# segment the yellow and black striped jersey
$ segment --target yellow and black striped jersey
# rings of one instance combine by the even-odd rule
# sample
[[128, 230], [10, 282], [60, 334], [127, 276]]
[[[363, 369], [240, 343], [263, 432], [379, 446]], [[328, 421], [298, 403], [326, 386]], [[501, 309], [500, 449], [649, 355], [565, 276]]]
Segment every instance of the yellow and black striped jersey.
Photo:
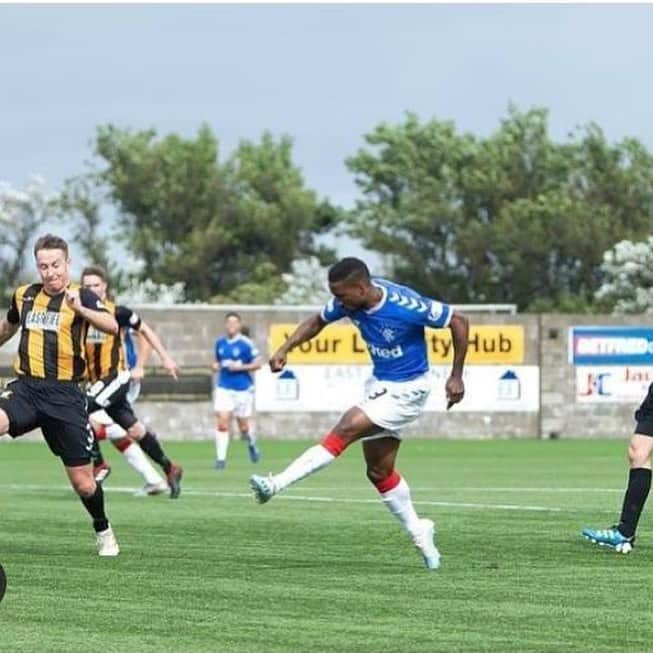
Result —
[[88, 380], [93, 383], [100, 379], [104, 379], [126, 369], [123, 341], [125, 329], [130, 328], [137, 330], [141, 327], [141, 318], [134, 312], [125, 306], [117, 305], [106, 299], [104, 303], [108, 311], [114, 315], [120, 328], [119, 334], [108, 334], [100, 331], [91, 326], [86, 340], [86, 351]]
[[[19, 324], [21, 328], [19, 345], [14, 364], [14, 370], [18, 375], [44, 379], [75, 381], [80, 381], [84, 378], [86, 370], [85, 343], [89, 324], [85, 319], [74, 312], [65, 301], [65, 291], [55, 295], [48, 295], [43, 289], [43, 284], [32, 284], [18, 287], [13, 295], [6, 319], [13, 324]], [[107, 311], [97, 294], [72, 283], [69, 288], [75, 290], [79, 289], [81, 305], [94, 310]]]

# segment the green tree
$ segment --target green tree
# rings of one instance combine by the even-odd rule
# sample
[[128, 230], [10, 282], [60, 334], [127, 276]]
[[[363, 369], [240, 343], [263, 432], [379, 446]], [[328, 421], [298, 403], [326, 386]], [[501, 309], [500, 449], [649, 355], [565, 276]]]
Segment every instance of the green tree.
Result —
[[56, 196], [47, 192], [45, 179], [37, 175], [32, 175], [23, 189], [16, 188], [6, 182], [0, 182], [0, 301], [5, 304], [10, 298], [11, 293], [18, 284], [23, 281], [26, 261], [31, 254], [30, 245], [38, 230], [50, 219], [56, 216]]
[[86, 183], [104, 188], [108, 199], [119, 211], [119, 228], [129, 250], [143, 264], [139, 277], [163, 284], [183, 283], [187, 299], [206, 301], [211, 298], [256, 296], [266, 302], [278, 295], [280, 287], [269, 283], [270, 278], [287, 271], [295, 257], [314, 254], [327, 259], [332, 253], [316, 246], [315, 235], [330, 228], [338, 218], [338, 210], [325, 202], [320, 202], [313, 191], [306, 188], [300, 172], [292, 160], [292, 144], [288, 136], [277, 139], [266, 132], [258, 142], [243, 141], [224, 163], [218, 158], [218, 141], [208, 126], [202, 125], [194, 138], [185, 139], [175, 133], [159, 138], [154, 130], [136, 131], [106, 125], [98, 128], [94, 145], [99, 164], [87, 177]]
[[628, 139], [616, 144], [608, 143], [599, 127], [593, 124], [575, 130], [564, 143], [553, 142], [548, 133], [547, 110], [538, 108], [522, 113], [512, 106], [496, 131], [485, 139], [457, 132], [454, 123], [434, 120], [422, 124], [415, 114], [408, 114], [402, 125], [380, 125], [365, 138], [367, 145], [347, 161], [363, 196], [350, 216], [352, 233], [362, 239], [365, 245], [389, 256], [395, 277], [418, 287], [424, 292], [458, 302], [516, 302], [520, 309], [588, 309], [594, 304], [594, 293], [600, 284], [602, 253], [619, 238], [641, 236], [653, 227], [653, 157], [637, 140]]

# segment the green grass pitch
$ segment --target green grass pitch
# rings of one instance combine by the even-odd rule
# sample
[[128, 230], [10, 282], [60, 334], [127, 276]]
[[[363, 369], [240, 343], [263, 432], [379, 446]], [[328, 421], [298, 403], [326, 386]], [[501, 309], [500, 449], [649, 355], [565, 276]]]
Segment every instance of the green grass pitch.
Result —
[[[109, 446], [104, 447], [115, 471], [107, 482], [108, 511], [123, 549], [119, 559], [98, 559], [86, 513], [67, 487], [61, 468], [42, 443], [0, 444], [0, 559], [8, 575], [8, 590], [0, 609], [0, 653], [83, 652], [368, 653], [381, 651], [407, 653], [465, 652], [652, 651], [653, 519], [645, 511], [635, 552], [628, 557], [591, 546], [578, 535], [582, 525], [611, 525], [618, 511], [625, 474], [624, 442], [527, 441], [463, 442], [407, 440], [402, 447], [398, 468], [410, 483], [419, 514], [435, 518], [443, 564], [438, 572], [427, 572], [409, 540], [366, 482], [359, 447], [353, 446], [335, 464], [262, 507], [248, 497], [247, 476], [253, 471], [243, 443], [232, 442], [228, 469], [221, 475], [212, 470], [213, 443], [168, 444], [168, 449], [185, 465], [186, 477], [181, 499], [132, 497], [139, 480]], [[307, 442], [263, 443], [264, 458], [256, 469], [276, 471], [307, 446]]]

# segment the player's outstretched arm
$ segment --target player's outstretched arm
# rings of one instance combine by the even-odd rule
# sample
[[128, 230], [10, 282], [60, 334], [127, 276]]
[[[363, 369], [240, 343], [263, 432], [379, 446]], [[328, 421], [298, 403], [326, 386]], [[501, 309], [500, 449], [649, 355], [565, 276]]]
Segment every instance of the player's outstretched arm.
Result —
[[65, 300], [70, 308], [97, 329], [103, 332], [111, 334], [118, 334], [119, 330], [118, 323], [114, 316], [104, 309], [98, 297], [92, 292], [67, 289], [65, 295]]
[[454, 310], [450, 322], [449, 327], [452, 333], [453, 346], [454, 350], [454, 359], [451, 373], [446, 383], [447, 408], [449, 408], [463, 399], [464, 395], [463, 369], [469, 341], [469, 319], [463, 314]]
[[141, 321], [139, 331], [157, 353], [161, 360], [163, 366], [173, 378], [177, 379], [178, 366], [169, 354], [165, 348], [157, 334], [145, 322]]
[[17, 331], [19, 327], [19, 323], [14, 324], [10, 322], [4, 317], [0, 323], [0, 347], [4, 344], [13, 337], [13, 336]]
[[286, 341], [273, 355], [269, 361], [270, 368], [274, 373], [282, 370], [286, 363], [288, 353], [298, 346], [310, 340], [321, 332], [326, 325], [326, 323], [318, 313], [303, 321], [289, 337]]
[[153, 349], [152, 345], [136, 330], [132, 330], [131, 336], [137, 344], [137, 359], [135, 364], [131, 371], [132, 379], [139, 381], [143, 379], [145, 375], [145, 368], [151, 356]]

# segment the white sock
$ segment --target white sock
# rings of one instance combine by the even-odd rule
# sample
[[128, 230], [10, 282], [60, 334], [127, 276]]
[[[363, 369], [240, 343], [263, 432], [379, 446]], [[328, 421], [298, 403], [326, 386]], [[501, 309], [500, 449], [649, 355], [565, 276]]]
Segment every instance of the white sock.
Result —
[[423, 531], [423, 527], [413, 505], [411, 498], [410, 489], [405, 480], [402, 477], [399, 484], [392, 489], [380, 495], [383, 502], [392, 514], [400, 521], [402, 525], [409, 534], [414, 537], [418, 535]]
[[122, 438], [126, 435], [126, 431], [122, 427], [115, 423], [111, 423], [105, 427], [106, 431], [106, 435], [107, 439], [112, 440], [118, 440]]
[[215, 437], [216, 449], [216, 454], [217, 460], [222, 461], [226, 460], [229, 443], [229, 431], [223, 431], [217, 428]]
[[142, 475], [147, 484], [157, 484], [165, 482], [151, 464], [145, 454], [137, 443], [133, 443], [123, 451], [124, 456], [131, 467], [137, 472]]
[[250, 426], [248, 430], [241, 430], [241, 437], [247, 441], [249, 446], [254, 446], [256, 443], [256, 438], [254, 426]]
[[310, 448], [303, 453], [296, 459], [283, 471], [279, 474], [273, 476], [273, 481], [277, 492], [281, 491], [293, 483], [306, 477], [331, 463], [336, 457], [323, 446], [319, 444]]

